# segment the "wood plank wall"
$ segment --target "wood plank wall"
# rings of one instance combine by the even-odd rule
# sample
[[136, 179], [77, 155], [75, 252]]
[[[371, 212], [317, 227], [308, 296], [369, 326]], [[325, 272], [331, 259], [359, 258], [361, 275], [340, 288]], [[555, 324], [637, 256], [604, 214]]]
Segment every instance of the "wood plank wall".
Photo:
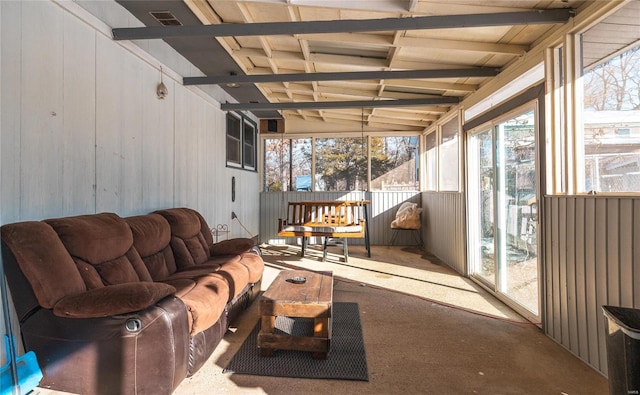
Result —
[[[346, 200], [363, 200], [362, 192], [262, 192], [260, 196], [260, 240], [265, 243], [278, 244], [291, 243], [294, 239], [278, 238], [277, 233], [278, 219], [286, 216], [286, 209], [288, 202], [303, 201]], [[369, 210], [369, 226], [371, 245], [388, 245], [391, 237], [390, 224], [395, 218], [396, 211], [403, 202], [412, 202], [420, 204], [420, 192], [365, 192], [364, 199], [372, 201]], [[401, 231], [397, 238], [395, 245], [416, 245], [411, 235]], [[364, 240], [355, 239], [349, 240], [349, 244], [364, 244]]]
[[552, 196], [545, 198], [544, 274], [546, 291], [544, 330], [552, 338], [600, 372], [607, 375], [605, 320], [602, 310], [602, 305], [615, 305], [640, 309], [640, 248], [634, 247], [640, 245], [640, 197], [575, 196], [569, 197]]
[[[1, 2], [2, 56], [1, 159], [0, 166], [2, 223], [109, 211], [124, 216], [147, 213], [160, 208], [186, 206], [199, 210], [212, 227], [219, 223], [229, 224], [232, 236], [250, 236], [258, 233], [259, 213], [258, 209], [259, 180], [258, 173], [227, 168], [225, 161], [225, 112], [221, 111], [218, 103], [192, 87], [185, 87], [165, 74], [164, 80], [169, 92], [167, 99], [159, 100], [154, 92], [160, 79], [159, 62], [128, 43], [114, 42], [103, 26], [90, 24], [65, 7], [82, 11], [81, 7], [71, 2], [62, 5], [46, 1]], [[131, 18], [119, 4], [90, 2], [86, 5], [95, 8], [117, 26], [127, 26]], [[160, 42], [152, 44], [172, 65], [185, 61], [167, 45]], [[236, 202], [231, 201], [231, 177], [236, 177]], [[232, 210], [251, 234], [247, 234], [238, 221], [230, 219]]]
[[422, 192], [423, 220], [423, 230], [426, 249], [462, 275], [467, 275], [466, 254], [466, 241], [465, 202], [464, 194], [456, 192]]

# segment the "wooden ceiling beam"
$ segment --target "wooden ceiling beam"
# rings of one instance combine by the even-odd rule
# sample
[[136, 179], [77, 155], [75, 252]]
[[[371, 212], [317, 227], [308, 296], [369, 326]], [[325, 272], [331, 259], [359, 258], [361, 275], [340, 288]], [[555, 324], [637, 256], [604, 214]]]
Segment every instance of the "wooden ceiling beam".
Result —
[[395, 110], [380, 109], [376, 109], [376, 115], [381, 117], [392, 118], [400, 120], [419, 120], [434, 121], [436, 120], [441, 116], [433, 114], [415, 113], [403, 112]]
[[483, 42], [439, 39], [401, 36], [397, 38], [389, 35], [354, 33], [334, 33], [327, 34], [300, 35], [299, 38], [321, 42], [331, 42], [355, 44], [366, 47], [396, 47], [419, 48], [428, 48], [477, 52], [483, 52], [497, 54], [522, 55], [529, 49], [527, 45], [508, 44]]
[[472, 84], [467, 84], [453, 83], [434, 81], [416, 80], [394, 79], [388, 79], [384, 81], [386, 86], [400, 87], [418, 89], [451, 91], [466, 92], [472, 92], [478, 89], [478, 85]]
[[396, 125], [399, 124], [411, 126], [415, 126], [424, 127], [430, 123], [429, 121], [414, 120], [410, 120], [384, 117], [380, 116], [376, 113], [370, 118], [370, 122], [374, 122], [386, 124], [392, 124]]
[[384, 99], [414, 99], [431, 98], [435, 98], [442, 97], [444, 96], [429, 94], [425, 94], [405, 92], [396, 92], [385, 90], [376, 96]]
[[[312, 86], [303, 84], [290, 83], [288, 89], [295, 93], [311, 95], [315, 92], [321, 95], [334, 95], [356, 97], [362, 97], [371, 98], [376, 97], [376, 89], [358, 89], [344, 88], [325, 86], [319, 86], [317, 90], [314, 90]], [[264, 88], [266, 88], [275, 93], [283, 93], [286, 89], [280, 84], [270, 84]]]
[[449, 111], [449, 106], [423, 106], [419, 108], [394, 108], [393, 111], [396, 112], [403, 112], [421, 114], [444, 114]]
[[207, 0], [184, 0], [185, 4], [191, 9], [198, 18], [198, 19], [204, 23], [204, 21], [208, 21], [211, 23], [215, 23], [219, 24], [223, 22], [219, 17], [213, 10], [209, 4]]
[[269, 56], [266, 55], [265, 52], [257, 48], [248, 48], [245, 47], [232, 51], [232, 55], [237, 56], [253, 58], [269, 58], [277, 60], [295, 61], [304, 62], [305, 60], [304, 56], [299, 52], [281, 51], [275, 50], [271, 50]]
[[460, 51], [479, 52], [495, 54], [504, 54], [518, 56], [523, 55], [530, 48], [526, 45], [508, 44], [453, 40], [410, 37], [404, 37], [398, 38], [396, 45], [400, 47], [413, 48], [423, 48], [441, 49], [455, 51]]
[[377, 122], [373, 121], [368, 122], [367, 126], [372, 128], [385, 129], [389, 131], [421, 131], [428, 127], [430, 123], [428, 123], [423, 126], [418, 126], [408, 125], [397, 123], [392, 124], [379, 122]]
[[316, 34], [300, 34], [297, 38], [304, 39], [309, 41], [356, 44], [360, 46], [371, 47], [389, 47], [393, 45], [393, 37], [388, 35], [376, 34], [356, 33], [344, 32], [342, 33]]

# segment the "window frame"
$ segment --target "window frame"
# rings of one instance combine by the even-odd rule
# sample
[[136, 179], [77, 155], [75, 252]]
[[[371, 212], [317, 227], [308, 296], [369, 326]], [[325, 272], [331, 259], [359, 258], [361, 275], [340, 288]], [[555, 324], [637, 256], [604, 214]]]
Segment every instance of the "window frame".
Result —
[[[439, 155], [438, 132], [436, 127], [432, 130], [424, 135], [424, 147], [423, 151], [424, 157], [424, 163], [422, 167], [424, 168], [423, 177], [422, 190], [433, 192], [438, 192], [439, 170]], [[430, 140], [433, 139], [433, 145], [430, 145]]]
[[[462, 135], [461, 118], [458, 110], [451, 112], [454, 114], [445, 118], [438, 124], [436, 140], [437, 148], [437, 159], [438, 165], [437, 178], [436, 182], [438, 191], [447, 192], [461, 192], [461, 174], [460, 174], [462, 166], [462, 143], [461, 145]], [[457, 163], [456, 174], [456, 188], [450, 188], [447, 186], [443, 186], [443, 173], [442, 169], [446, 167], [442, 166], [444, 151], [441, 147], [443, 144], [443, 131], [444, 127], [449, 125], [454, 120], [456, 124], [456, 131], [455, 135], [457, 139], [456, 144]]]
[[[242, 113], [238, 112], [227, 112], [225, 119], [226, 123], [225, 151], [226, 167], [255, 172], [258, 172], [258, 131], [256, 122]], [[237, 149], [234, 150], [238, 157], [238, 161], [234, 158], [230, 158], [230, 140], [237, 142]], [[231, 125], [231, 120], [237, 121], [239, 129], [230, 129]], [[249, 130], [253, 142], [248, 143], [246, 134]], [[236, 131], [238, 132], [238, 136], [233, 135]], [[245, 152], [248, 146], [250, 152]], [[251, 159], [253, 164], [248, 160]]]
[[[423, 141], [422, 132], [415, 131], [411, 132], [404, 131], [402, 132], [382, 132], [356, 133], [352, 132], [338, 133], [335, 132], [314, 134], [315, 133], [289, 133], [276, 135], [268, 134], [259, 134], [260, 156], [259, 168], [262, 175], [261, 188], [264, 193], [267, 189], [265, 184], [266, 182], [265, 155], [263, 151], [265, 146], [265, 140], [274, 139], [296, 140], [307, 139], [311, 139], [311, 162], [312, 186], [312, 191], [315, 192], [319, 191], [316, 186], [317, 160], [316, 149], [317, 139], [323, 139], [330, 138], [334, 139], [349, 138], [353, 138], [364, 139], [365, 150], [364, 154], [367, 158], [367, 179], [365, 184], [365, 190], [369, 192], [371, 183], [371, 164], [370, 139], [374, 137], [414, 137], [418, 138], [419, 165], [418, 178], [418, 191], [421, 191], [423, 183], [423, 169], [421, 156], [422, 154]], [[339, 192], [352, 192], [350, 191], [336, 191]]]
[[[583, 82], [586, 74], [606, 64], [632, 50], [640, 51], [639, 46], [636, 42], [602, 58], [587, 67], [584, 64], [585, 43], [583, 41], [586, 33], [599, 25], [600, 22], [593, 25], [576, 35], [574, 42], [576, 77], [575, 88], [577, 92], [574, 109], [577, 122], [574, 126], [576, 130], [575, 134], [576, 138], [574, 143], [575, 161], [575, 168], [573, 176], [575, 187], [573, 191], [575, 195], [603, 194], [613, 196], [636, 196], [640, 194], [640, 190], [604, 190], [599, 187], [587, 186], [588, 175], [587, 162], [596, 159], [603, 154], [587, 154], [588, 139], [587, 134], [588, 125], [587, 121], [589, 112], [585, 107], [585, 86]], [[601, 175], [597, 178], [618, 177], [629, 176], [633, 174], [637, 186], [637, 172], [609, 175]], [[618, 156], [630, 155], [629, 156], [637, 155], [633, 149], [629, 151], [622, 151], [617, 153]], [[619, 138], [623, 136], [614, 132], [615, 136]], [[617, 110], [621, 112], [630, 110]], [[604, 112], [609, 110], [599, 110]]]
[[[242, 137], [242, 168], [246, 170], [257, 171], [257, 142], [256, 123], [252, 122], [247, 118], [243, 118]], [[247, 141], [247, 132], [249, 132], [251, 136], [251, 141], [249, 144]], [[248, 163], [249, 159], [251, 160], [251, 163]], [[249, 152], [247, 152], [247, 148], [249, 148]]]
[[[368, 190], [372, 192], [396, 191], [420, 191], [420, 182], [422, 167], [421, 168], [420, 152], [422, 144], [421, 136], [417, 135], [408, 135], [398, 134], [396, 135], [384, 135], [369, 136], [368, 143], [368, 163], [369, 177]], [[416, 179], [412, 181], [411, 175], [405, 184], [400, 183], [392, 187], [386, 189], [378, 187], [378, 183], [379, 177], [384, 176], [385, 173], [379, 174], [374, 172], [372, 165], [372, 161], [379, 152], [387, 154], [391, 151], [385, 149], [379, 150], [375, 149], [376, 139], [380, 139], [383, 147], [393, 145], [397, 147], [399, 139], [409, 139], [404, 141], [410, 143], [411, 151], [404, 151], [409, 155], [404, 162], [398, 164], [401, 166], [408, 165], [413, 161], [413, 176]], [[389, 169], [395, 171], [400, 166]], [[410, 188], [411, 182], [416, 188]], [[384, 181], [380, 186], [384, 185]]]
[[[317, 136], [312, 140], [313, 162], [313, 167], [312, 172], [314, 176], [312, 190], [322, 192], [347, 192], [369, 190], [370, 186], [370, 168], [371, 164], [369, 146], [369, 136], [348, 136], [332, 135], [330, 136]], [[319, 162], [324, 166], [324, 162], [328, 161], [325, 157], [318, 153], [318, 146], [320, 145], [321, 150], [326, 146], [331, 151], [331, 147], [338, 148], [354, 153], [353, 162], [350, 166], [348, 164], [345, 168], [356, 168], [354, 185], [354, 189], [350, 189], [348, 184], [346, 189], [339, 188], [331, 189], [326, 184], [325, 173], [319, 171]], [[346, 139], [353, 140], [353, 144], [349, 145], [343, 144]], [[338, 178], [336, 184], [349, 180], [345, 178]], [[357, 163], [358, 159], [365, 159], [365, 162]], [[364, 173], [362, 179], [358, 176]], [[331, 153], [327, 156], [332, 157]]]
[[[546, 194], [560, 196], [587, 196], [591, 194], [610, 196], [639, 196], [639, 191], [587, 191], [585, 172], [584, 125], [584, 78], [583, 55], [584, 48], [583, 35], [624, 8], [629, 2], [603, 3], [594, 6], [594, 13], [592, 18], [580, 20], [548, 46], [544, 56], [546, 75], [546, 84], [550, 87], [545, 105], [546, 116], [545, 129], [546, 146], [544, 152], [547, 158], [546, 169], [540, 175], [545, 178]], [[608, 56], [618, 56], [622, 51], [618, 51]], [[603, 62], [606, 57], [602, 57], [597, 63]]]

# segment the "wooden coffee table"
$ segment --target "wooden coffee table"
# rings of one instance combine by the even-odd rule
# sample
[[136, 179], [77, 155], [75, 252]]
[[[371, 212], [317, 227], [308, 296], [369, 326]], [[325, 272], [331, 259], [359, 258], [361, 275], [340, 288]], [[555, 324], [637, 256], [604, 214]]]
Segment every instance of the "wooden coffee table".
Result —
[[[258, 335], [258, 345], [262, 356], [271, 356], [276, 349], [293, 350], [313, 352], [313, 358], [326, 359], [330, 350], [333, 285], [333, 277], [332, 272], [313, 272], [301, 270], [281, 271], [260, 299], [261, 330]], [[313, 333], [308, 336], [290, 336], [275, 333], [275, 321], [277, 316], [314, 318]], [[306, 278], [305, 283], [297, 283], [293, 280]]]

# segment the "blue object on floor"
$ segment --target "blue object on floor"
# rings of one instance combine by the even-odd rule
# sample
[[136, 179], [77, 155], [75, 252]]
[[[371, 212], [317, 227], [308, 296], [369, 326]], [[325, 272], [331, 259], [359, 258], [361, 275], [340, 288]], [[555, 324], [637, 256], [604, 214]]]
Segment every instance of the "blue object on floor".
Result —
[[[7, 363], [0, 367], [0, 395], [25, 394], [33, 390], [39, 383], [42, 378], [42, 373], [37, 361], [35, 353], [31, 351], [12, 359], [12, 351], [15, 347], [10, 344], [16, 340], [5, 334], [5, 347], [7, 358]], [[15, 366], [15, 370], [11, 368]], [[14, 377], [14, 370], [16, 374]]]
[[0, 395], [17, 395], [26, 394], [38, 386], [43, 376], [34, 352], [30, 351], [20, 356], [17, 356], [15, 338], [12, 332], [10, 307], [8, 301], [7, 287], [6, 286], [2, 257], [0, 255], [0, 296], [2, 300], [2, 306], [4, 318], [5, 330], [4, 340], [6, 361], [5, 365], [0, 366]]

